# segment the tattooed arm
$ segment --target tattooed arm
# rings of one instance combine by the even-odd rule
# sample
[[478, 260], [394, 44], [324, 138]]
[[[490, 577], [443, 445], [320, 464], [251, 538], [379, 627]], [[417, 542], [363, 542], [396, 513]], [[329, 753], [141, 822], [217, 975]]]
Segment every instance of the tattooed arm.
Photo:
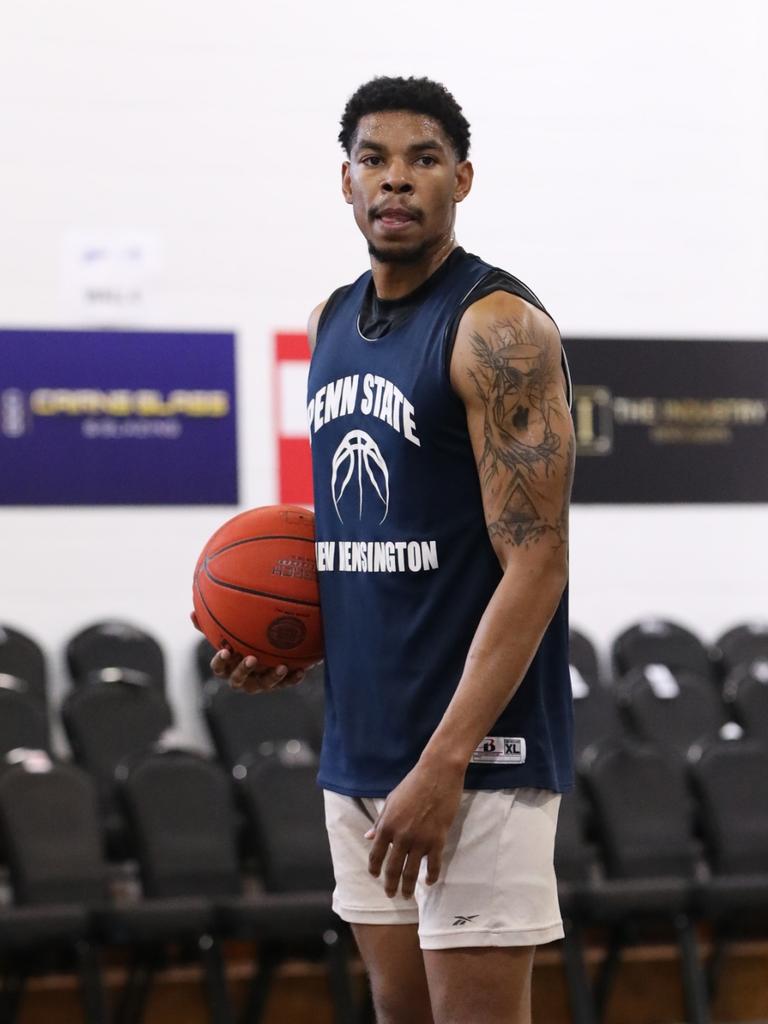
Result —
[[567, 579], [568, 508], [574, 460], [574, 439], [561, 363], [559, 335], [550, 318], [518, 298], [498, 291], [472, 305], [461, 320], [451, 363], [451, 380], [466, 408], [469, 432], [477, 463], [487, 530], [503, 571], [501, 579], [479, 623], [455, 695], [415, 767], [389, 796], [370, 838], [374, 839], [368, 867], [378, 876], [386, 854], [385, 891], [394, 896], [402, 875], [402, 893], [412, 894], [421, 858], [428, 857], [427, 883], [437, 880], [446, 836], [458, 808], [466, 769], [472, 754], [520, 685], [561, 598]]
[[462, 318], [451, 364], [451, 380], [466, 407], [468, 427], [478, 469], [487, 530], [503, 571], [502, 578], [478, 626], [455, 697], [428, 747], [447, 757], [449, 744], [466, 761], [520, 685], [562, 596], [568, 573], [568, 514], [575, 450], [573, 427], [568, 407], [559, 334], [549, 317], [519, 298], [499, 291], [475, 303]]

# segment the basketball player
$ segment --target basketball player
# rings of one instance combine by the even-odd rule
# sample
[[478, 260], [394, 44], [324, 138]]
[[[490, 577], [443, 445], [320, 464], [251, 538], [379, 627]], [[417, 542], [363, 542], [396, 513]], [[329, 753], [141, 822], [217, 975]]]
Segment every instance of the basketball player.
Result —
[[[326, 726], [319, 773], [336, 876], [335, 910], [351, 924], [368, 969], [379, 1024], [526, 1024], [530, 1019], [530, 982], [534, 947], [562, 936], [552, 860], [559, 794], [571, 786], [571, 703], [567, 656], [568, 509], [574, 457], [568, 373], [556, 325], [533, 293], [516, 278], [463, 251], [453, 236], [456, 209], [473, 187], [468, 124], [450, 92], [428, 79], [377, 78], [360, 87], [349, 101], [342, 117], [342, 192], [369, 247], [371, 270], [313, 310], [308, 327], [314, 353], [307, 387], [316, 507], [317, 555], [326, 649]], [[222, 650], [213, 660], [213, 671], [252, 692], [297, 682], [301, 673], [267, 669]], [[513, 233], [516, 197], [499, 196], [499, 211]]]

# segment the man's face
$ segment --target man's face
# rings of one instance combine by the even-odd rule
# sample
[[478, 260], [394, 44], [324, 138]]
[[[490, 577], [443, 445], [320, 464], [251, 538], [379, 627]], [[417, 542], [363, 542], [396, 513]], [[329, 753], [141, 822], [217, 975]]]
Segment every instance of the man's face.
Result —
[[458, 161], [452, 145], [440, 123], [425, 115], [404, 111], [388, 111], [367, 115], [360, 119], [354, 136], [350, 158], [342, 166], [342, 188], [346, 201], [352, 205], [356, 222], [367, 241], [370, 254], [382, 262], [417, 262], [452, 235], [456, 204], [468, 194], [472, 181], [472, 167], [468, 161]]

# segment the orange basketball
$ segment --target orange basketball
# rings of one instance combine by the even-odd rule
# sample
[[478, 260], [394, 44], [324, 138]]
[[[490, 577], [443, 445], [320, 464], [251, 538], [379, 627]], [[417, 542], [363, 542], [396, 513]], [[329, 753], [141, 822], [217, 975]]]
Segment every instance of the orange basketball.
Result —
[[193, 603], [199, 624], [210, 643], [217, 649], [228, 645], [241, 656], [254, 655], [261, 664], [273, 666], [284, 664], [292, 669], [305, 667], [322, 659], [323, 648], [314, 542], [314, 514], [300, 506], [278, 505], [251, 509], [232, 518], [216, 531], [204, 547], [196, 566], [193, 585]]

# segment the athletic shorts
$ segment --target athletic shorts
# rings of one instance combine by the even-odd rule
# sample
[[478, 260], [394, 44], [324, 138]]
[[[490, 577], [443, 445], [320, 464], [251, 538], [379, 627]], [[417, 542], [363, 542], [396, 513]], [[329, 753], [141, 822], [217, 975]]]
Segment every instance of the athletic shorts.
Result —
[[399, 892], [391, 899], [384, 892], [383, 873], [378, 879], [368, 873], [368, 857], [373, 841], [363, 838], [385, 804], [383, 799], [353, 798], [325, 790], [325, 811], [336, 883], [332, 907], [342, 919], [353, 924], [418, 924], [421, 949], [481, 946], [527, 946], [550, 942], [563, 936], [553, 861], [555, 833], [560, 800], [559, 794], [540, 789], [518, 788], [492, 791], [464, 791], [457, 816], [448, 834], [438, 881], [429, 887], [425, 881], [427, 858], [423, 859], [414, 897], [406, 898]]

